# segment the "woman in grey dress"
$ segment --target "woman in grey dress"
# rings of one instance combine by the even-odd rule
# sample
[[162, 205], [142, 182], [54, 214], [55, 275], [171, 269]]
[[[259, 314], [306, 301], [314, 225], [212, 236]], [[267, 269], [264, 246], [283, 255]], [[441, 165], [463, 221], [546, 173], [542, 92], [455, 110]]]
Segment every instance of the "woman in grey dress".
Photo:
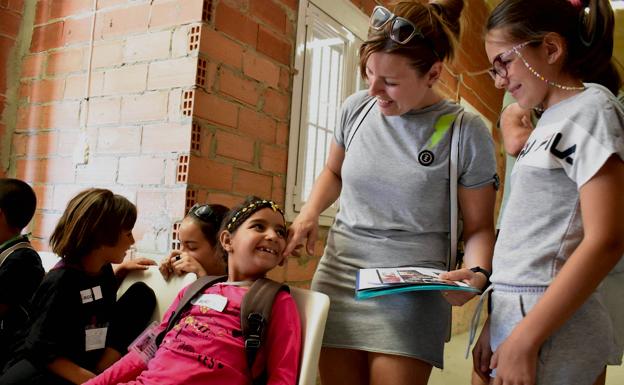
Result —
[[[450, 305], [462, 305], [471, 295], [437, 291], [397, 294], [356, 301], [354, 289], [356, 272], [360, 268], [413, 265], [445, 269], [449, 248], [449, 157], [450, 135], [443, 121], [453, 120], [463, 108], [439, 96], [432, 88], [442, 72], [442, 61], [452, 57], [454, 44], [459, 31], [459, 16], [463, 7], [462, 0], [440, 1], [428, 4], [413, 1], [398, 3], [392, 12], [384, 7], [376, 7], [372, 15], [368, 40], [360, 47], [361, 75], [368, 80], [369, 89], [350, 96], [345, 102], [326, 166], [316, 182], [309, 199], [292, 225], [285, 254], [289, 254], [307, 239], [307, 251], [312, 253], [317, 234], [319, 215], [340, 196], [340, 210], [329, 233], [325, 252], [313, 280], [313, 289], [326, 293], [332, 298], [320, 362], [320, 372], [323, 385], [344, 384], [426, 384], [433, 366], [442, 367], [443, 348], [449, 325]], [[495, 162], [492, 140], [483, 122], [474, 115], [465, 113], [462, 125], [458, 166], [458, 198], [462, 213], [466, 268], [449, 274], [450, 279], [464, 279], [476, 287], [485, 287], [489, 273], [494, 236], [493, 211], [495, 196]], [[358, 115], [373, 98], [374, 104], [358, 127], [353, 127]]]

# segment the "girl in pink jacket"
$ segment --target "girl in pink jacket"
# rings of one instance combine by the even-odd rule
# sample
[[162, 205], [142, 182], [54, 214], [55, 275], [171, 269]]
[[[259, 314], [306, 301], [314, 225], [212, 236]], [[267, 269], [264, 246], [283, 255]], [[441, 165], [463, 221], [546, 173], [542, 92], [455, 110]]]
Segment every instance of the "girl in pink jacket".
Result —
[[[275, 297], [266, 339], [257, 356], [252, 369], [248, 367], [243, 337], [241, 332], [240, 309], [242, 299], [252, 282], [263, 277], [268, 271], [284, 262], [283, 252], [286, 242], [286, 227], [282, 211], [274, 202], [251, 196], [239, 207], [232, 210], [225, 218], [219, 240], [227, 256], [228, 278], [226, 282], [218, 283], [205, 289], [181, 315], [178, 322], [165, 336], [159, 347], [150, 355], [144, 351], [132, 350], [118, 362], [100, 375], [86, 383], [86, 385], [123, 384], [163, 385], [172, 384], [248, 385], [266, 369], [268, 385], [294, 385], [297, 381], [301, 343], [300, 321], [295, 302], [288, 293], [282, 291]], [[185, 288], [180, 293], [165, 315], [162, 322], [153, 332], [157, 334], [166, 328], [169, 318], [184, 294]]]

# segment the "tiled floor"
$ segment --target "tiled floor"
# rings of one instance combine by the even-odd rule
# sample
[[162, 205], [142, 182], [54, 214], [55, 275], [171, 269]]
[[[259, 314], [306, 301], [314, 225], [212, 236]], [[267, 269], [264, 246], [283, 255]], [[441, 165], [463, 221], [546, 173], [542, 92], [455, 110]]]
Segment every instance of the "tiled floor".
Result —
[[[470, 385], [472, 363], [471, 359], [464, 359], [468, 334], [464, 333], [465, 334], [455, 335], [447, 345], [445, 351], [445, 370], [434, 369], [428, 385]], [[620, 385], [624, 384], [624, 366], [614, 367], [610, 366], [607, 371], [607, 378], [606, 385]]]

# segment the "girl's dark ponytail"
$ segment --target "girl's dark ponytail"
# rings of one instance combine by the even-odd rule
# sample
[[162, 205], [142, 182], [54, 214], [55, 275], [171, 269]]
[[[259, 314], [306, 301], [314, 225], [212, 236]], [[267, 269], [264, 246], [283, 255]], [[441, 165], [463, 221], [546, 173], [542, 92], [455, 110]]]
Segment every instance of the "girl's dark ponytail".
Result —
[[608, 0], [582, 1], [583, 6], [579, 9], [578, 36], [578, 42], [572, 47], [578, 52], [572, 52], [568, 68], [579, 68], [583, 81], [602, 84], [609, 89], [616, 95], [622, 84], [622, 80], [613, 60], [614, 31], [615, 25], [613, 10]]

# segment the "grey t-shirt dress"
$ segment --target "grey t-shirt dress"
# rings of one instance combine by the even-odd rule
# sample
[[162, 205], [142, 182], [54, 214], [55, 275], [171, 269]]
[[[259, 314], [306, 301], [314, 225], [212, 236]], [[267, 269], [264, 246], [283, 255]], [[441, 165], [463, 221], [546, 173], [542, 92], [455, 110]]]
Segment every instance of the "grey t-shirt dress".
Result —
[[[444, 269], [449, 249], [449, 131], [436, 133], [435, 124], [441, 116], [460, 113], [461, 107], [449, 101], [442, 101], [420, 110], [411, 111], [400, 116], [383, 116], [375, 103], [352, 137], [349, 133], [360, 112], [370, 98], [364, 90], [347, 98], [343, 105], [341, 118], [335, 136], [336, 143], [344, 148], [348, 137], [349, 143], [341, 170], [342, 182], [339, 211], [328, 235], [326, 249], [313, 279], [312, 288], [332, 297], [323, 346], [363, 350], [413, 357], [439, 367], [443, 366], [443, 348], [449, 322], [450, 306], [437, 291], [396, 294], [363, 300], [355, 300], [355, 276], [359, 268], [414, 265]], [[462, 124], [458, 176], [460, 185], [467, 188], [477, 188], [494, 182], [496, 169], [492, 138], [483, 122], [473, 114], [466, 113]]]

